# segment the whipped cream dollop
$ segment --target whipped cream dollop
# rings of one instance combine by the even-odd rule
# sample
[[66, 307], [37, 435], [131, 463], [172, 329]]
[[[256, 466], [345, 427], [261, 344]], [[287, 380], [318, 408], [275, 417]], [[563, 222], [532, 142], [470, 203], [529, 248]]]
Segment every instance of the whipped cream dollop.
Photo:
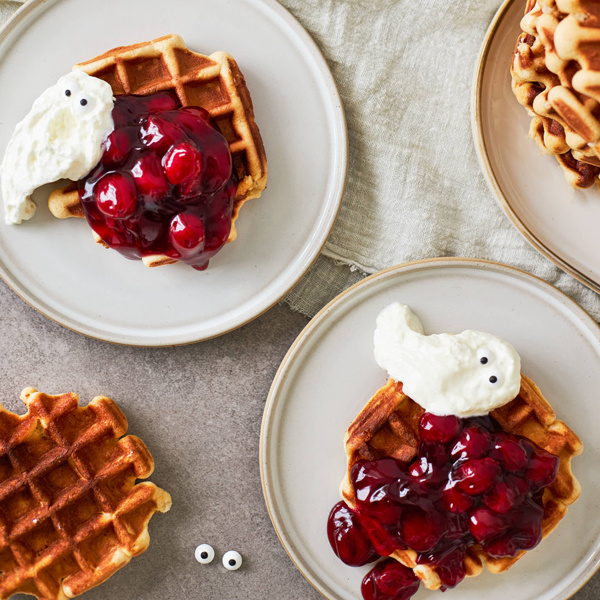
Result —
[[7, 147], [0, 169], [0, 179], [5, 210], [5, 220], [7, 224], [17, 224], [32, 217], [36, 208], [30, 196], [34, 190], [41, 186], [64, 178], [76, 181], [87, 175], [102, 157], [102, 143], [114, 128], [112, 113], [114, 101], [111, 85], [102, 80], [91, 76], [80, 70], [76, 70], [63, 77], [36, 99], [30, 112], [17, 126]]
[[454, 415], [458, 417], [480, 416], [508, 403], [518, 395], [521, 381], [520, 370], [520, 357], [512, 345], [490, 334], [472, 330], [468, 330], [456, 335], [444, 334], [425, 335], [421, 322], [408, 306], [393, 302], [378, 315], [374, 339], [374, 352], [377, 363], [388, 372], [390, 377], [403, 384], [403, 392], [427, 411], [439, 416]]

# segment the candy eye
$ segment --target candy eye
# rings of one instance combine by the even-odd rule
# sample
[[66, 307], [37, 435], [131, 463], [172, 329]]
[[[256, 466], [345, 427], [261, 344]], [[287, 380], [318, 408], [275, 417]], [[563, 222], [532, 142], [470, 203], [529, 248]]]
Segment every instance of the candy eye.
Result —
[[201, 544], [196, 548], [195, 553], [195, 557], [198, 562], [202, 564], [207, 564], [211, 563], [214, 558], [215, 553], [213, 548], [208, 544]]
[[480, 348], [477, 353], [477, 355], [479, 362], [483, 365], [488, 365], [492, 363], [494, 358], [492, 353], [488, 350], [484, 348]]
[[81, 90], [80, 86], [75, 82], [69, 82], [64, 84], [63, 89], [63, 95], [68, 98], [71, 99], [78, 95]]
[[502, 373], [496, 369], [489, 371], [488, 375], [488, 381], [492, 387], [497, 387], [501, 386], [504, 380]]
[[95, 103], [94, 98], [88, 94], [84, 93], [80, 93], [74, 100], [74, 104], [73, 108], [76, 114], [80, 115], [84, 115], [88, 113], [93, 110]]
[[242, 564], [242, 558], [240, 554], [236, 551], [229, 551], [224, 554], [222, 561], [224, 567], [228, 570], [232, 571], [236, 570], [240, 568]]

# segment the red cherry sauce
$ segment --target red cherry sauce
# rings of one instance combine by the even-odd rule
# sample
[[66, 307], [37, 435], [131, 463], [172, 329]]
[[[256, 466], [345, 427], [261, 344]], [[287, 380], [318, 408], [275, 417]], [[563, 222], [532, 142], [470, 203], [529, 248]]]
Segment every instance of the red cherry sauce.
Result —
[[[523, 437], [505, 433], [490, 416], [465, 419], [440, 417], [424, 412], [419, 424], [420, 444], [417, 458], [409, 465], [391, 458], [356, 463], [351, 471], [351, 481], [356, 494], [356, 511], [341, 502], [333, 508], [328, 521], [328, 536], [334, 552], [347, 564], [357, 566], [391, 554], [396, 549], [411, 549], [417, 552], [417, 563], [435, 565], [444, 590], [455, 586], [465, 578], [464, 559], [468, 547], [479, 543], [492, 557], [514, 557], [519, 551], [533, 549], [542, 540], [543, 490], [553, 482], [558, 472], [559, 459]], [[404, 600], [416, 592], [418, 581], [388, 560], [379, 563], [364, 579], [362, 588], [364, 600]]]
[[231, 213], [237, 189], [237, 178], [232, 168], [232, 159], [228, 143], [204, 109], [192, 107], [183, 108], [174, 93], [166, 92], [145, 96], [117, 96], [113, 110], [115, 128], [105, 142], [102, 159], [89, 175], [79, 182], [79, 194], [86, 218], [92, 228], [107, 245], [132, 260], [151, 255], [165, 255], [188, 264], [198, 270], [206, 269], [209, 261], [227, 242], [231, 228]]
[[366, 600], [408, 600], [418, 591], [420, 583], [411, 569], [406, 567], [394, 559], [389, 558], [378, 563], [364, 578], [361, 587], [362, 596]]

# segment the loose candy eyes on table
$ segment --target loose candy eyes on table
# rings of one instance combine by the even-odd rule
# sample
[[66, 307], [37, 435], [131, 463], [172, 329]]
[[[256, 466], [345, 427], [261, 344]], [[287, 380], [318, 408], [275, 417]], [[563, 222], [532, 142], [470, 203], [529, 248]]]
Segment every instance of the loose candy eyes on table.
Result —
[[202, 564], [208, 564], [212, 562], [214, 558], [215, 554], [214, 549], [210, 545], [206, 544], [201, 544], [196, 548], [195, 553], [195, 557], [198, 562]]
[[236, 551], [229, 551], [224, 554], [222, 561], [224, 567], [228, 570], [232, 571], [236, 570], [240, 568], [242, 564], [242, 556]]

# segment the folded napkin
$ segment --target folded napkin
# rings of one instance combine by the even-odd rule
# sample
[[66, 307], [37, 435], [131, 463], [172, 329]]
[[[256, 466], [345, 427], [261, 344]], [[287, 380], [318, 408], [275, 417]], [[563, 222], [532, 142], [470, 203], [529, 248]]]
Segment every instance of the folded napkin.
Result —
[[[350, 157], [347, 187], [338, 220], [320, 258], [285, 301], [294, 309], [312, 317], [330, 299], [368, 274], [410, 260], [441, 256], [462, 256], [495, 260], [527, 270], [562, 289], [596, 318], [600, 320], [600, 297], [540, 255], [517, 231], [497, 205], [482, 176], [471, 139], [470, 104], [474, 69], [483, 36], [501, 0], [418, 0], [281, 0], [315, 38], [332, 68], [344, 102], [349, 129]], [[0, 1], [0, 26], [21, 4], [17, 2]]]
[[22, 5], [22, 1], [17, 2], [2, 0], [0, 0], [0, 26], [2, 26], [15, 11]]
[[562, 289], [596, 318], [600, 318], [600, 298], [537, 252], [520, 234], [497, 205], [482, 176], [472, 140], [470, 110], [474, 70], [483, 38], [501, 0], [418, 0], [281, 0], [314, 37], [328, 61], [343, 97], [349, 128], [350, 157], [347, 187], [338, 220], [319, 260], [286, 299], [291, 307], [310, 316], [341, 291], [367, 274], [410, 260], [441, 256], [462, 256], [495, 260], [527, 270]]

